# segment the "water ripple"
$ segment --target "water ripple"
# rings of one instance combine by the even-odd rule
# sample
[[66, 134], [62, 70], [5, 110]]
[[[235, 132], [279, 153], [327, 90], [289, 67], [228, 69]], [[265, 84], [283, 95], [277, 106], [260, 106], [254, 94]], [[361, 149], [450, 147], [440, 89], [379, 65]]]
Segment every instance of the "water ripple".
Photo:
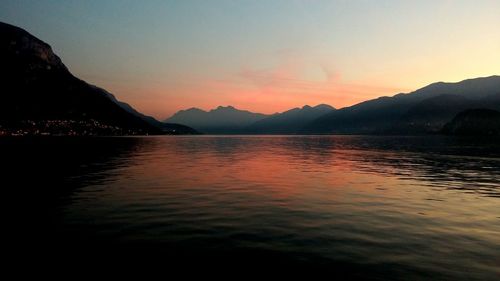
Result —
[[[100, 242], [140, 245], [154, 244], [163, 249], [190, 257], [229, 261], [254, 257], [253, 262], [281, 262], [285, 264], [322, 265], [365, 279], [421, 280], [426, 279], [461, 280], [497, 280], [500, 273], [500, 143], [495, 141], [450, 138], [331, 136], [250, 137], [234, 136], [220, 137], [202, 136], [198, 137], [156, 137], [73, 139], [53, 139], [29, 143], [2, 141], [0, 148], [14, 176], [29, 171], [33, 178], [18, 176], [19, 186], [52, 186], [55, 194], [44, 189], [31, 189], [44, 198], [60, 198], [49, 201], [57, 208], [52, 218], [54, 241], [90, 245]], [[18, 161], [19, 157], [32, 159], [29, 163]], [[76, 149], [85, 146], [90, 148], [83, 151]]]

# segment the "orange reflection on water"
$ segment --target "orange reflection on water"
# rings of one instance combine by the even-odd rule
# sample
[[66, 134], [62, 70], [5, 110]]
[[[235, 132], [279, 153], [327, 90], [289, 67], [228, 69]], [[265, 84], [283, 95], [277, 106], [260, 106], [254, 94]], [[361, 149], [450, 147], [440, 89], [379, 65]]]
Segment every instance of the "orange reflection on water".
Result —
[[[108, 171], [102, 171], [101, 180], [85, 186], [73, 194], [68, 213], [76, 214], [73, 220], [80, 220], [85, 223], [97, 221], [108, 231], [124, 239], [151, 241], [183, 241], [189, 244], [200, 240], [211, 247], [215, 238], [223, 244], [213, 246], [224, 248], [227, 241], [248, 247], [267, 247], [280, 251], [295, 248], [300, 255], [311, 251], [325, 258], [346, 255], [371, 263], [403, 260], [413, 265], [446, 268], [454, 267], [458, 273], [465, 265], [476, 270], [497, 272], [498, 252], [493, 250], [500, 245], [498, 217], [500, 210], [498, 202], [500, 186], [494, 169], [500, 167], [499, 159], [492, 157], [471, 157], [428, 152], [430, 139], [425, 139], [425, 149], [412, 151], [397, 149], [399, 142], [406, 147], [409, 141], [416, 148], [420, 139], [348, 136], [195, 136], [191, 137], [158, 137], [136, 138], [128, 151], [111, 161]], [[117, 224], [125, 229], [115, 229]], [[451, 147], [447, 142], [442, 147]]]

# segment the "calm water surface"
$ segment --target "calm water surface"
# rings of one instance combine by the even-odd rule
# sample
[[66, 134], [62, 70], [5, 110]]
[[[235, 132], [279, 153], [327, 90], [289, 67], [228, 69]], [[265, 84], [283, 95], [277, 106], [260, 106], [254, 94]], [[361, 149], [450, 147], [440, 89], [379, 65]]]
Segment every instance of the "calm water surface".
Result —
[[125, 255], [133, 249], [158, 254], [165, 260], [181, 262], [227, 262], [251, 265], [313, 266], [358, 278], [388, 280], [500, 280], [500, 141], [438, 137], [287, 136], [191, 136], [185, 137], [168, 137], [0, 139], [5, 176], [12, 177], [11, 189], [20, 190], [23, 200], [16, 206], [23, 234], [13, 233], [22, 244], [69, 249], [77, 253], [83, 249], [117, 249]]

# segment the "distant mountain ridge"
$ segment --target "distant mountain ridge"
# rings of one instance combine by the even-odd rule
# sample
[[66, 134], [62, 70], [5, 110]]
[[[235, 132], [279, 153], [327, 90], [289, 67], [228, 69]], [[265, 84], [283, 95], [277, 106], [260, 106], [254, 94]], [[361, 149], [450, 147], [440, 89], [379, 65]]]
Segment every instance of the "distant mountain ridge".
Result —
[[306, 133], [337, 134], [420, 134], [437, 133], [448, 120], [462, 110], [480, 105], [486, 108], [495, 109], [500, 108], [500, 76], [491, 76], [482, 78], [470, 79], [455, 83], [448, 83], [440, 82], [432, 84], [407, 94], [398, 94], [392, 97], [382, 97], [364, 102], [328, 113], [307, 124], [301, 132]]
[[[204, 131], [205, 127], [199, 124], [189, 123], [185, 116], [196, 119], [200, 122], [211, 122], [211, 128], [204, 132], [211, 133], [218, 133], [255, 134], [375, 134], [414, 135], [437, 134], [442, 132], [443, 126], [449, 122], [459, 113], [465, 110], [477, 108], [500, 110], [500, 75], [480, 78], [468, 79], [460, 82], [452, 83], [437, 82], [407, 94], [400, 94], [390, 97], [381, 97], [337, 110], [328, 105], [320, 105], [313, 107], [307, 105], [301, 108], [295, 108], [287, 111], [266, 116], [262, 114], [252, 120], [248, 119], [244, 122], [239, 123], [238, 118], [234, 118], [230, 115], [219, 115], [220, 119], [209, 116], [224, 109], [231, 111], [239, 111], [231, 107], [220, 107], [208, 112], [195, 108], [177, 112], [169, 121], [188, 125]], [[225, 126], [224, 130], [213, 130], [218, 126], [229, 121], [239, 125]], [[254, 114], [247, 111], [240, 111], [249, 114]]]
[[280, 113], [274, 114], [256, 122], [246, 128], [247, 133], [262, 134], [295, 134], [300, 132], [305, 125], [323, 115], [333, 111], [336, 109], [329, 105], [321, 104], [313, 107], [306, 105], [301, 108], [296, 108]]
[[205, 111], [197, 108], [192, 108], [185, 110], [181, 110], [165, 120], [167, 122], [182, 124], [194, 128], [199, 131], [205, 133], [223, 134], [226, 133], [245, 133], [245, 128], [255, 122], [266, 118], [268, 115], [237, 109], [231, 106], [220, 106], [209, 111]]
[[187, 125], [205, 133], [220, 134], [296, 134], [308, 123], [325, 114], [334, 110], [334, 108], [325, 104], [321, 104], [313, 107], [306, 105], [301, 108], [294, 108], [284, 112], [269, 115], [242, 110], [237, 109], [231, 106], [220, 106], [207, 112], [198, 108], [192, 108], [180, 111], [176, 113], [171, 117], [165, 120], [165, 122], [173, 122]]
[[111, 135], [176, 133], [184, 130], [195, 132], [190, 128], [174, 125], [170, 128], [166, 125], [159, 126], [148, 117], [141, 114], [128, 105], [120, 102], [110, 94], [104, 90], [89, 84], [73, 76], [48, 44], [35, 37], [21, 28], [0, 22], [0, 55], [2, 75], [0, 77], [0, 86], [2, 90], [0, 97], [0, 133], [43, 134], [88, 134]]

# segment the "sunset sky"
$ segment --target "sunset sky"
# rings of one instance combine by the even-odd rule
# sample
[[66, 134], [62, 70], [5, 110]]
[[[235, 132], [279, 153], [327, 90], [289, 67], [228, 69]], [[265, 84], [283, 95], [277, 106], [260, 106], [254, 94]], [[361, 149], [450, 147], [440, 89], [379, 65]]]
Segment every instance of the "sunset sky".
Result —
[[307, 104], [326, 103], [338, 108], [380, 96], [408, 92], [437, 81], [459, 81], [464, 79], [500, 74], [500, 0], [472, 0], [365, 1], [261, 0], [246, 1], [242, 0], [115, 1], [94, 0], [78, 1], [48, 1], [2, 0], [0, 4], [0, 21], [20, 26], [50, 44], [63, 61], [76, 76], [106, 89], [144, 113], [163, 119], [181, 109], [193, 107], [208, 109], [221, 105], [232, 105], [238, 108], [265, 113], [272, 113]]

